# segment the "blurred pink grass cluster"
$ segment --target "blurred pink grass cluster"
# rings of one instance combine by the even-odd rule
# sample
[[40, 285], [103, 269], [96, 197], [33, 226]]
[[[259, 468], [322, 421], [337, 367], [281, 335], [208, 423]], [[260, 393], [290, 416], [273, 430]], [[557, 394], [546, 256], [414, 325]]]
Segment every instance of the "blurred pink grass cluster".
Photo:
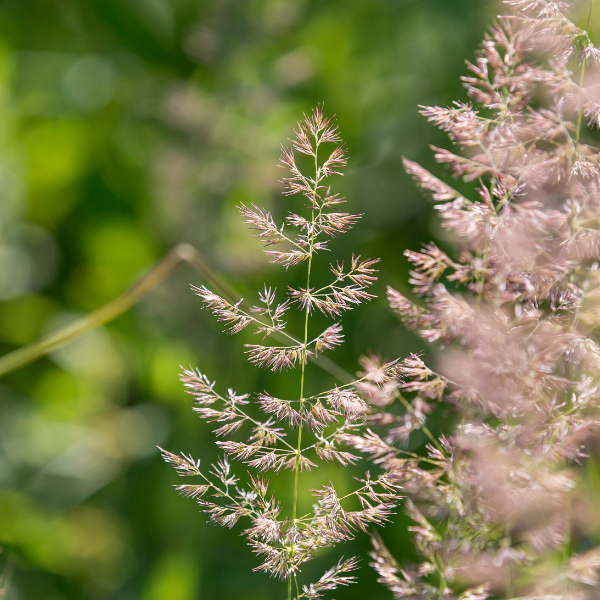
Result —
[[[460, 153], [434, 147], [436, 161], [446, 165], [453, 176], [473, 185], [473, 192], [461, 192], [412, 161], [405, 160], [406, 170], [432, 198], [448, 233], [449, 254], [433, 244], [405, 254], [413, 266], [410, 281], [418, 302], [389, 287], [388, 300], [407, 326], [443, 348], [436, 372], [414, 354], [398, 364], [396, 380], [374, 399], [368, 421], [377, 432], [345, 436], [348, 443], [383, 467], [407, 495], [406, 506], [414, 524], [410, 529], [422, 560], [414, 565], [399, 564], [379, 536], [374, 536], [373, 567], [396, 598], [595, 598], [600, 562], [597, 515], [591, 505], [585, 463], [598, 453], [600, 382], [600, 348], [596, 340], [600, 319], [600, 153], [586, 141], [600, 124], [600, 51], [574, 20], [585, 21], [592, 6], [545, 0], [511, 0], [510, 13], [497, 19], [463, 82], [473, 104], [460, 102], [449, 108], [423, 107], [423, 115], [448, 134]], [[403, 448], [413, 431], [424, 428], [434, 401], [447, 403], [456, 416], [456, 430], [431, 442], [427, 456], [414, 455]]]

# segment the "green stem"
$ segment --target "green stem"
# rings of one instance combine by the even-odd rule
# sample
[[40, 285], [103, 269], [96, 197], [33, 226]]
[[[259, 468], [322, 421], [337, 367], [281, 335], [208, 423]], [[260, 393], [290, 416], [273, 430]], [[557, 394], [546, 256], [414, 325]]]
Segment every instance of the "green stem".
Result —
[[[306, 367], [306, 347], [308, 339], [308, 331], [309, 309], [308, 306], [305, 313], [304, 340], [304, 344], [302, 356], [300, 394], [300, 409], [304, 401], [305, 365]], [[297, 502], [299, 471], [302, 434], [302, 422], [300, 422], [298, 433], [297, 454], [295, 474], [294, 502], [293, 505], [293, 519], [295, 520], [296, 516]], [[311, 247], [308, 265], [307, 284], [307, 290], [310, 284], [310, 279], [312, 260], [312, 249], [313, 241], [311, 238]]]
[[[296, 461], [293, 504], [292, 517], [292, 523], [295, 524], [297, 512], [297, 503], [299, 483], [300, 457], [301, 453], [302, 431], [302, 422], [300, 422], [298, 432], [298, 438], [296, 454]], [[308, 331], [309, 309], [308, 306], [305, 313], [304, 344], [302, 358], [301, 372], [300, 393], [300, 409], [304, 400], [304, 387], [305, 377], [306, 355], [306, 346], [308, 338]], [[307, 285], [307, 289], [309, 288], [312, 259], [312, 244], [313, 240], [311, 238], [311, 246], [308, 266]], [[288, 581], [288, 600], [291, 600], [291, 577]], [[293, 555], [293, 542], [290, 549]], [[313, 212], [313, 221], [314, 219], [314, 210]]]
[[[568, 566], [571, 552], [571, 522], [572, 518], [571, 501], [571, 492], [567, 491], [565, 495], [565, 536], [563, 548], [563, 559], [565, 570]], [[566, 593], [568, 594], [569, 590], [569, 583], [568, 578], [565, 578]]]
[[445, 576], [441, 573], [440, 578], [439, 597], [438, 595], [439, 600], [443, 600], [446, 587], [447, 584]]
[[[513, 570], [512, 566], [510, 563], [507, 568], [507, 574], [506, 589], [505, 593], [507, 600], [512, 600], [514, 597]], [[504, 537], [503, 542], [506, 547], [510, 548], [512, 544], [510, 525], [508, 521], [504, 524]]]
[[[574, 146], [575, 154], [578, 158], [579, 154], [580, 138], [583, 113], [583, 105], [580, 100], [581, 105], [578, 114], [575, 142]], [[571, 204], [570, 208], [569, 225], [571, 233], [573, 233], [573, 229], [575, 217], [574, 203], [575, 185], [575, 180], [572, 178], [571, 185], [571, 191], [570, 196]], [[581, 68], [579, 84], [580, 94], [583, 87], [586, 65], [586, 61], [584, 57]], [[592, 6], [590, 6], [590, 17], [591, 15], [591, 10]]]
[[16, 565], [17, 559], [15, 555], [11, 553], [8, 557], [0, 580], [0, 597], [5, 597], [8, 593], [8, 591], [14, 570]]
[[193, 266], [207, 279], [214, 283], [216, 278], [211, 269], [206, 265], [198, 251], [189, 244], [183, 243], [178, 245], [145, 276], [120, 296], [97, 310], [62, 329], [0, 358], [0, 376], [22, 367], [63, 346], [81, 335], [108, 323], [128, 310], [163, 281], [183, 262], [188, 262]]
[[[298, 439], [296, 455], [296, 461], [292, 518], [292, 525], [296, 524], [298, 490], [299, 488], [299, 477], [302, 434], [302, 422], [300, 422], [298, 430]], [[306, 357], [308, 338], [308, 324], [310, 311], [310, 307], [307, 305], [305, 313], [304, 338], [302, 356], [300, 391], [300, 410], [304, 401], [304, 391], [305, 375]], [[311, 218], [311, 235], [309, 257], [308, 261], [306, 289], [310, 289], [310, 281], [313, 253], [314, 240], [315, 210], [313, 206]], [[317, 155], [318, 151], [318, 142], [317, 140], [315, 155], [315, 186], [312, 194], [316, 197], [319, 180]], [[288, 580], [288, 600], [291, 600], [291, 576]], [[294, 546], [292, 541], [290, 552], [293, 555]]]
[[[581, 106], [579, 110], [578, 117], [575, 143], [577, 151], [579, 150], [580, 137], [582, 120], [583, 112], [583, 106]], [[580, 76], [579, 86], [580, 90], [583, 88], [584, 78], [586, 66], [586, 60], [584, 59], [582, 64]]]
[[[424, 424], [420, 424], [421, 429], [429, 439], [436, 448], [443, 454], [446, 454], [439, 442], [431, 432]], [[409, 413], [413, 415], [414, 411], [412, 406], [400, 393], [396, 392], [396, 396], [404, 406]]]

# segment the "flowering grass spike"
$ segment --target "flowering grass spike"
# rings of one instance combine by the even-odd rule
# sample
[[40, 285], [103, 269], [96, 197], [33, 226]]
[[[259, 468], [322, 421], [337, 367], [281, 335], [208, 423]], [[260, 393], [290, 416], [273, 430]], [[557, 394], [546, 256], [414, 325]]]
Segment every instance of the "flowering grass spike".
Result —
[[[298, 123], [291, 149], [283, 148], [281, 166], [290, 174], [283, 180], [285, 196], [298, 196], [300, 201], [280, 226], [271, 213], [255, 205], [239, 207], [241, 215], [263, 245], [270, 261], [288, 268], [305, 263], [307, 274], [305, 288], [288, 288], [286, 298], [277, 299], [277, 290], [265, 287], [258, 295], [259, 305], [246, 307], [241, 300], [234, 305], [205, 287], [193, 288], [205, 305], [226, 327], [226, 333], [235, 334], [251, 326], [262, 338], [260, 343], [246, 345], [248, 358], [255, 365], [275, 371], [300, 369], [299, 386], [296, 398], [280, 399], [266, 392], [239, 395], [231, 389], [222, 395], [206, 375], [194, 369], [184, 370], [180, 379], [194, 398], [198, 415], [215, 425], [216, 444], [226, 454], [217, 464], [203, 470], [199, 461], [163, 450], [164, 458], [183, 476], [197, 476], [199, 483], [175, 486], [180, 493], [197, 501], [212, 522], [231, 528], [242, 518], [246, 522], [244, 534], [249, 545], [262, 561], [256, 569], [287, 581], [287, 598], [321, 598], [325, 592], [353, 583], [357, 559], [340, 560], [315, 583], [300, 587], [297, 580], [303, 564], [324, 548], [352, 539], [358, 531], [366, 532], [369, 525], [386, 523], [398, 503], [397, 486], [386, 471], [373, 479], [368, 472], [355, 491], [340, 498], [330, 481], [311, 491], [316, 502], [310, 512], [298, 516], [298, 493], [301, 472], [316, 468], [319, 461], [333, 462], [343, 467], [353, 464], [359, 457], [343, 448], [349, 436], [359, 434], [364, 426], [368, 405], [363, 397], [366, 386], [379, 388], [394, 377], [394, 362], [366, 372], [359, 380], [332, 388], [310, 397], [305, 396], [307, 358], [332, 350], [343, 342], [342, 324], [338, 321], [315, 335], [309, 335], [311, 315], [316, 309], [331, 319], [374, 297], [367, 289], [376, 279], [376, 260], [364, 260], [354, 254], [348, 262], [331, 265], [331, 281], [316, 285], [311, 276], [313, 262], [321, 251], [327, 250], [329, 242], [352, 227], [361, 216], [338, 211], [344, 200], [331, 191], [330, 179], [346, 165], [345, 151], [334, 121], [325, 118], [321, 107]], [[264, 472], [273, 476], [284, 469], [294, 472], [294, 486], [287, 504], [275, 498]], [[299, 335], [289, 332], [284, 315], [293, 308], [304, 312], [304, 329]], [[246, 484], [231, 469], [230, 458], [245, 464], [250, 476]], [[309, 157], [314, 169], [308, 174], [297, 167], [296, 152]], [[263, 412], [264, 418], [254, 418], [250, 402]], [[361, 510], [343, 508], [352, 497]], [[275, 337], [286, 345], [267, 343]]]

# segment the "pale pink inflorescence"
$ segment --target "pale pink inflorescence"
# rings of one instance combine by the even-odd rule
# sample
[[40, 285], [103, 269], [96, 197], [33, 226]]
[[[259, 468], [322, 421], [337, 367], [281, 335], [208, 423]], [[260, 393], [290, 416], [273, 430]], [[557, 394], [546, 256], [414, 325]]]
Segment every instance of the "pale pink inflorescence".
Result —
[[[488, 597], [547, 599], [597, 597], [599, 560], [597, 507], [590, 507], [586, 465], [600, 427], [600, 348], [597, 342], [600, 314], [600, 152], [581, 140], [590, 137], [585, 124], [598, 127], [600, 50], [593, 45], [587, 32], [570, 21], [571, 3], [542, 0], [512, 0], [510, 14], [498, 18], [463, 82], [474, 104], [458, 103], [449, 108], [425, 107], [422, 114], [448, 134], [458, 151], [433, 148], [436, 160], [463, 182], [458, 190], [410, 160], [404, 161], [408, 172], [434, 201], [453, 248], [448, 254], [433, 244], [405, 254], [413, 266], [410, 282], [419, 301], [388, 287], [389, 302], [407, 326], [443, 348], [435, 371], [414, 354], [396, 365], [396, 377], [373, 390], [367, 420], [374, 428], [366, 433], [346, 433], [345, 441], [383, 467], [395, 484], [402, 485], [420, 563], [409, 565], [390, 554], [379, 534], [374, 537], [372, 564], [395, 598], [483, 600]], [[435, 437], [427, 427], [428, 414], [439, 400], [451, 408], [456, 426], [449, 436]], [[404, 449], [412, 432], [419, 430], [430, 438], [427, 456], [418, 456]], [[583, 3], [580, 18], [585, 22], [591, 5]]]
[[[328, 247], [328, 243], [354, 225], [361, 216], [338, 211], [344, 199], [331, 192], [329, 181], [346, 163], [344, 147], [333, 120], [325, 118], [320, 107], [298, 124], [292, 149], [283, 149], [281, 164], [290, 174], [283, 180], [286, 196], [300, 195], [304, 202], [304, 215], [290, 213], [281, 226], [270, 212], [255, 205], [238, 207], [245, 221], [255, 232], [271, 262], [290, 268], [303, 262], [308, 268], [306, 288], [289, 288], [284, 299], [278, 299], [277, 290], [265, 287], [256, 306], [246, 306], [242, 300], [233, 304], [205, 287], [192, 288], [231, 335], [250, 327], [260, 336], [260, 343], [246, 345], [247, 358], [256, 365], [276, 371], [299, 368], [301, 372], [300, 394], [294, 399], [280, 399], [267, 392], [239, 395], [231, 389], [223, 395], [205, 374], [191, 368], [184, 370], [180, 378], [195, 401], [195, 412], [215, 426], [216, 443], [226, 454], [218, 463], [204, 470], [192, 457], [163, 451], [164, 459], [175, 467], [180, 475], [198, 477], [199, 483], [176, 486], [180, 493], [197, 501], [212, 522], [231, 528], [242, 518], [246, 523], [243, 535], [261, 561], [257, 569], [288, 581], [288, 599], [294, 598], [320, 598], [328, 591], [353, 582], [355, 578], [346, 574], [357, 568], [357, 559], [341, 560], [315, 583], [300, 588], [296, 578], [303, 564], [323, 549], [354, 538], [357, 532], [388, 522], [399, 500], [397, 485], [385, 471], [373, 479], [368, 471], [356, 490], [340, 498], [331, 482], [312, 490], [315, 503], [308, 514], [296, 515], [299, 473], [316, 468], [319, 461], [332, 462], [344, 467], [357, 462], [358, 456], [343, 449], [348, 437], [364, 429], [368, 405], [364, 398], [365, 391], [378, 390], [394, 379], [395, 363], [368, 370], [356, 381], [337, 386], [308, 398], [304, 392], [306, 361], [339, 346], [344, 338], [339, 318], [346, 311], [375, 297], [367, 290], [376, 279], [376, 260], [364, 260], [354, 254], [349, 262], [331, 265], [331, 282], [316, 286], [310, 276], [313, 259]], [[295, 472], [295, 487], [286, 507], [269, 489], [268, 477], [287, 469]], [[304, 312], [306, 326], [302, 336], [291, 335], [284, 318], [292, 307]], [[313, 337], [309, 336], [309, 316], [316, 310], [337, 321]], [[309, 176], [296, 165], [296, 152], [310, 157], [315, 169]], [[233, 471], [228, 458], [243, 462], [250, 475], [245, 484]], [[348, 510], [348, 501], [358, 506], [357, 510]], [[280, 345], [268, 343], [275, 338]]]

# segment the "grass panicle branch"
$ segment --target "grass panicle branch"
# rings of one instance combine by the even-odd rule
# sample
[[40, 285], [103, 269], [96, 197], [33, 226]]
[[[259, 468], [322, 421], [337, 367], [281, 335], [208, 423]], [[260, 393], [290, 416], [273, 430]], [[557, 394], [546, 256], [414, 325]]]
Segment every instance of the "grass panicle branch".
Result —
[[[298, 518], [298, 500], [302, 471], [315, 469], [321, 461], [334, 462], [343, 467], [355, 463], [359, 457], [344, 449], [348, 436], [359, 434], [366, 426], [367, 403], [364, 394], [373, 387], [380, 389], [395, 378], [395, 363], [369, 366], [368, 372], [356, 379], [307, 398], [308, 359], [319, 357], [344, 342], [340, 320], [320, 332], [311, 332], [311, 316], [315, 308], [332, 319], [374, 297], [367, 290], [376, 279], [376, 260], [365, 260], [353, 255], [346, 268], [342, 262], [331, 266], [333, 281], [313, 284], [313, 264], [331, 241], [357, 223], [361, 216], [338, 211], [344, 200], [331, 191], [331, 177], [339, 176], [346, 163], [345, 149], [334, 120], [325, 118], [320, 106], [298, 123], [291, 149], [283, 148], [280, 166], [289, 173], [283, 180], [284, 196], [296, 196], [300, 203], [280, 225], [273, 214], [256, 205], [239, 207], [242, 218], [254, 230], [270, 262], [289, 268], [306, 265], [306, 287], [297, 290], [290, 287], [283, 299], [267, 285], [258, 295], [258, 305], [247, 307], [242, 300], [232, 302], [204, 286], [192, 288], [205, 305], [226, 328], [226, 333], [237, 334], [249, 327], [263, 337], [260, 344], [246, 344], [247, 357], [255, 365], [274, 371], [300, 369], [298, 399], [292, 400], [279, 399], [265, 391], [253, 394], [221, 393], [207, 375], [195, 369], [184, 369], [180, 379], [195, 402], [194, 412], [213, 425], [216, 446], [226, 454], [216, 464], [204, 469], [199, 460], [162, 450], [164, 458], [180, 475], [201, 478], [198, 484], [175, 486], [182, 495], [195, 500], [213, 523], [232, 528], [241, 519], [247, 521], [243, 536], [262, 562], [255, 568], [287, 582], [288, 600], [296, 589], [296, 598], [321, 598], [325, 592], [353, 583], [357, 559], [341, 560], [315, 583], [299, 586], [298, 580], [303, 564], [323, 550], [353, 538], [358, 531], [366, 532], [370, 524], [381, 525], [389, 520], [399, 499], [396, 486], [385, 472], [373, 479], [367, 472], [360, 488], [341, 498], [330, 482], [312, 491], [315, 501], [312, 511]], [[293, 485], [286, 503], [275, 498], [266, 475], [273, 477], [283, 470], [293, 471]], [[303, 329], [300, 334], [290, 331], [284, 316], [291, 308], [303, 312]], [[246, 483], [234, 472], [230, 460], [241, 461], [250, 472]], [[310, 157], [313, 168], [308, 174], [297, 165], [297, 153]], [[352, 497], [360, 503], [360, 510], [350, 510], [346, 504]], [[283, 341], [285, 345], [270, 344], [271, 337]], [[295, 442], [287, 441], [295, 430]], [[254, 417], [258, 409], [264, 417]]]

